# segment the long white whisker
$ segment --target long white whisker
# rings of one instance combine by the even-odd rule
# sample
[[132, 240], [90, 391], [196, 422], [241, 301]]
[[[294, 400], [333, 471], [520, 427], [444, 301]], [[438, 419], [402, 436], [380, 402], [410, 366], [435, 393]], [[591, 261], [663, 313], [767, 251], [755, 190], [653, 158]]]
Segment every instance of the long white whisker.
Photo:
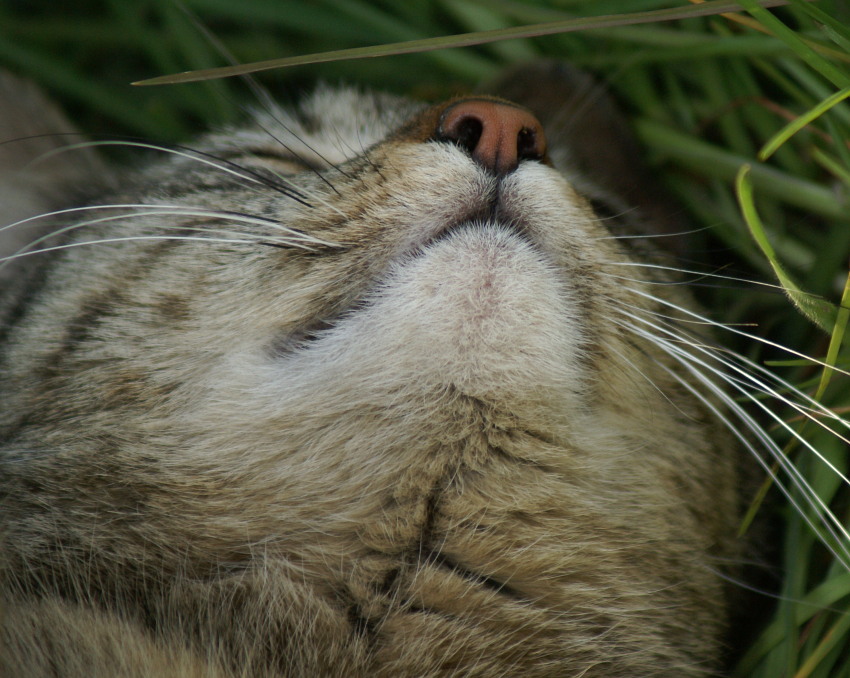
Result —
[[[816, 514], [824, 521], [823, 527], [838, 543], [842, 543], [842, 536], [846, 542], [850, 544], [850, 534], [819, 496], [811, 489], [799, 470], [787, 460], [779, 447], [750, 416], [727, 393], [704, 374], [697, 366], [708, 370], [725, 381], [759, 407], [797, 439], [812, 451], [846, 482], [846, 477], [824, 458], [806, 441], [799, 436], [789, 425], [740, 385], [738, 379], [729, 379], [728, 375], [689, 353], [676, 344], [632, 325], [629, 329], [664, 350], [681, 364], [734, 412], [756, 436], [794, 482]], [[665, 366], [660, 365], [703, 401], [740, 440], [741, 436], [728, 420], [709, 402], [692, 388], [688, 383]], [[778, 483], [778, 480], [755, 451], [749, 441], [741, 440]], [[845, 545], [841, 547], [850, 555], [850, 551]], [[814, 526], [805, 515], [801, 513], [810, 525]], [[850, 561], [844, 564], [850, 569]], [[783, 492], [788, 495], [787, 489], [783, 488]]]
[[[17, 252], [0, 260], [0, 266], [9, 261], [37, 252], [51, 251], [60, 248], [51, 248], [33, 249], [39, 244], [64, 233], [100, 223], [150, 216], [173, 216], [211, 218], [240, 223], [270, 227], [282, 233], [284, 237], [271, 235], [256, 235], [254, 240], [240, 240], [240, 242], [260, 242], [267, 241], [271, 243], [311, 250], [310, 244], [337, 248], [338, 244], [323, 240], [286, 227], [276, 222], [253, 216], [184, 206], [136, 204], [114, 204], [59, 210], [18, 221], [1, 229], [11, 228], [35, 220], [59, 215], [97, 210], [133, 209], [137, 211], [108, 216], [75, 223], [49, 233], [33, 241]], [[160, 229], [173, 228], [183, 230], [189, 228], [202, 232], [206, 230], [196, 227], [177, 225], [155, 225]], [[228, 233], [228, 229], [213, 229], [209, 232]], [[108, 242], [108, 240], [100, 240], [96, 242]]]
[[[841, 536], [850, 543], [850, 533], [832, 513], [820, 497], [813, 491], [797, 468], [788, 462], [780, 449], [734, 401], [731, 397], [705, 376], [696, 366], [706, 369], [722, 379], [761, 409], [825, 464], [846, 483], [850, 482], [843, 473], [839, 470], [786, 422], [747, 390], [739, 379], [730, 378], [725, 372], [714, 367], [703, 360], [683, 349], [678, 344], [653, 334], [629, 322], [619, 323], [667, 352], [717, 395], [744, 420], [771, 452], [781, 466], [807, 498], [808, 502], [817, 513], [827, 521], [824, 526], [837, 541], [841, 540], [829, 523], [833, 524]], [[796, 404], [782, 396], [729, 361], [723, 359], [705, 347], [689, 343], [689, 347], [702, 351], [725, 366], [743, 374], [762, 390], [772, 395], [793, 408], [802, 411]], [[630, 317], [680, 339], [677, 335], [644, 319], [624, 311]], [[846, 440], [828, 427], [824, 427], [841, 439]]]
[[681, 409], [663, 390], [630, 359], [620, 351], [613, 347], [609, 347], [608, 349], [615, 354], [649, 385], [653, 389], [673, 407], [681, 412]]
[[[18, 227], [24, 224], [65, 214], [99, 210], [132, 209], [136, 210], [141, 209], [150, 211], [126, 213], [113, 218], [130, 218], [138, 216], [160, 215], [185, 216], [195, 216], [207, 218], [217, 218], [273, 228], [287, 234], [300, 241], [305, 241], [329, 247], [338, 247], [338, 244], [323, 240], [284, 226], [277, 222], [259, 217], [232, 212], [212, 210], [180, 205], [136, 204], [107, 204], [70, 208], [44, 213], [31, 217], [0, 227], [0, 231]], [[99, 219], [85, 224], [95, 223]], [[64, 231], [54, 232], [54, 235]]]
[[824, 362], [778, 343], [738, 329], [733, 326], [717, 322], [690, 310], [668, 301], [634, 288], [628, 288], [631, 292], [660, 304], [670, 307], [684, 314], [697, 319], [712, 326], [721, 328], [747, 338], [775, 348], [815, 364], [846, 376], [850, 376], [850, 372]]
[[[739, 367], [732, 361], [727, 360], [726, 365], [732, 367], [747, 380], [761, 385], [748, 370], [752, 370], [775, 382], [783, 389], [797, 396], [809, 404], [809, 408], [786, 399], [787, 404], [792, 405], [802, 413], [815, 412], [822, 416], [836, 421], [846, 428], [850, 428], [850, 422], [838, 415], [833, 411], [763, 366], [743, 356], [716, 347], [705, 345], [695, 341], [690, 337], [681, 337], [676, 330], [667, 329], [665, 333], [692, 346], [703, 346], [704, 352], [710, 353], [716, 360], [721, 360], [721, 355], [731, 356], [746, 369]], [[701, 321], [708, 325], [734, 331], [732, 326], [705, 318]], [[816, 421], [823, 427], [849, 444], [850, 442], [833, 429], [826, 426], [819, 417]], [[811, 363], [816, 363], [839, 372], [844, 371], [804, 355]], [[674, 319], [656, 312], [645, 311], [654, 317], [667, 318], [679, 323], [679, 319]], [[778, 392], [770, 388], [765, 393], [774, 397], [783, 398]], [[766, 343], [784, 350], [792, 351], [783, 346], [765, 340]], [[681, 311], [687, 310], [673, 304], [668, 304], [674, 308]], [[676, 326], [668, 324], [668, 329]], [[652, 325], [658, 330], [661, 326]], [[629, 311], [636, 310], [629, 307]]]
[[[817, 401], [756, 363], [742, 356], [735, 355], [735, 359], [744, 365], [742, 366], [726, 357], [726, 353], [712, 347], [682, 336], [671, 330], [644, 318], [640, 318], [630, 310], [621, 310], [625, 315], [663, 333], [674, 340], [671, 344], [681, 343], [708, 356], [741, 377], [735, 378], [727, 372], [719, 372], [728, 383], [739, 386], [745, 385], [755, 387], [761, 392], [774, 398], [798, 412], [814, 423], [849, 445], [850, 440], [833, 428], [827, 425], [822, 417], [833, 420], [845, 427], [850, 427], [850, 423]], [[749, 370], [753, 370], [773, 380], [786, 390], [801, 398], [811, 406], [807, 407], [785, 396], [763, 380], [757, 377]], [[850, 484], [849, 480], [806, 441], [801, 439], [804, 444], [846, 482]], [[631, 330], [641, 332], [641, 328], [627, 324]], [[683, 352], [688, 357], [696, 359], [696, 356]], [[710, 369], [716, 368], [706, 365]]]
[[69, 243], [37, 250], [20, 252], [0, 259], [0, 266], [11, 260], [29, 256], [79, 247], [92, 245], [113, 243], [129, 241], [156, 240], [213, 242], [237, 244], [257, 244], [257, 240], [250, 240], [185, 236], [152, 236], [130, 236], [99, 239], [87, 241]]
[[[11, 261], [28, 256], [80, 246], [111, 243], [135, 240], [187, 240], [226, 243], [259, 244], [265, 243], [277, 246], [313, 250], [312, 244], [334, 247], [339, 246], [265, 220], [243, 215], [181, 207], [176, 208], [144, 205], [112, 205], [58, 211], [52, 214], [84, 211], [90, 209], [106, 209], [120, 207], [146, 208], [142, 211], [118, 214], [75, 223], [53, 231], [34, 240], [16, 252], [0, 259], [0, 270]], [[259, 234], [248, 239], [247, 233], [224, 228], [204, 228], [197, 226], [175, 225], [155, 225], [158, 230], [189, 230], [201, 233], [236, 235], [241, 237], [222, 238], [181, 236], [124, 236], [116, 238], [103, 238], [51, 247], [37, 247], [42, 243], [65, 233], [102, 223], [146, 216], [192, 216], [206, 218], [213, 218], [256, 225], [275, 226], [284, 235], [265, 235]], [[17, 223], [24, 223], [31, 218]], [[45, 217], [51, 215], [39, 215]]]
[[[50, 157], [59, 153], [96, 146], [113, 145], [138, 147], [172, 154], [202, 163], [264, 187], [268, 188], [268, 181], [239, 170], [229, 166], [208, 156], [204, 152], [196, 150], [185, 151], [178, 149], [142, 142], [118, 140], [109, 141], [90, 141], [67, 145], [42, 154], [33, 162], [41, 162]], [[344, 212], [317, 193], [307, 190], [302, 186], [295, 186], [287, 176], [266, 168], [281, 183], [275, 188], [282, 189], [287, 194], [303, 203], [305, 199], [320, 204], [342, 216], [347, 216]], [[317, 172], [315, 173], [332, 188], [334, 187]], [[282, 142], [273, 137], [276, 141], [289, 150]], [[290, 151], [297, 156], [296, 152]]]
[[[824, 540], [825, 545], [845, 568], [850, 570], [850, 549], [847, 544], [850, 538], [847, 531], [820, 498], [809, 486], [798, 469], [785, 458], [780, 448], [763, 430], [753, 418], [749, 415], [721, 388], [693, 366], [671, 353], [701, 383], [703, 384], [733, 412], [771, 453], [771, 455], [794, 481], [795, 486], [801, 491], [809, 505], [823, 522], [816, 524], [777, 476], [742, 432], [714, 404], [687, 381], [664, 365], [660, 366], [696, 397], [710, 410], [753, 456], [815, 534], [821, 535], [821, 530], [828, 532], [842, 552], [840, 553]], [[828, 523], [836, 524], [844, 541]]]
[[[712, 278], [762, 287], [770, 289], [784, 292], [784, 288], [779, 285], [771, 283], [715, 273], [687, 269], [653, 264], [634, 262], [616, 262], [613, 266], [644, 268], [660, 270], [708, 278]], [[644, 279], [636, 279], [610, 273], [600, 273], [604, 276], [636, 283], [647, 284], [680, 284], [674, 280], [658, 283], [654, 281], [648, 281]]]
[[[244, 180], [268, 188], [270, 183], [250, 173], [238, 170], [221, 161], [217, 161], [201, 151], [193, 150], [183, 150], [145, 142], [121, 140], [112, 140], [108, 141], [90, 141], [67, 145], [53, 150], [42, 155], [37, 159], [40, 161], [44, 160], [55, 154], [78, 149], [100, 146], [120, 146], [135, 147], [170, 154], [181, 157], [207, 165]], [[287, 186], [285, 188], [296, 194], [300, 193], [298, 188]]]
[[[711, 230], [709, 226], [700, 228], [671, 233], [621, 234], [595, 237], [594, 240], [639, 240], [661, 238], [669, 238], [687, 236], [702, 232]], [[617, 217], [628, 212], [624, 211], [617, 215]], [[599, 221], [603, 221], [601, 218]]]

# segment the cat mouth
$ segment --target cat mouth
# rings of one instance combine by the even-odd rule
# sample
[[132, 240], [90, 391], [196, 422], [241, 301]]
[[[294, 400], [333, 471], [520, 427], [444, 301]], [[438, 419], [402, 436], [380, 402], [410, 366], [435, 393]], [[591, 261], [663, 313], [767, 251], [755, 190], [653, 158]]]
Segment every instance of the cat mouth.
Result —
[[443, 245], [464, 232], [472, 230], [496, 230], [512, 235], [534, 249], [540, 249], [532, 236], [528, 223], [499, 196], [497, 191], [495, 195], [482, 199], [477, 205], [469, 206], [423, 239], [407, 244], [372, 281], [358, 297], [335, 312], [306, 322], [302, 327], [283, 333], [272, 342], [269, 352], [276, 357], [283, 357], [306, 349], [332, 331], [344, 320], [369, 307], [373, 293], [381, 284], [394, 264], [405, 266], [404, 262], [425, 256], [436, 247]]
[[458, 232], [472, 228], [495, 228], [512, 233], [532, 246], [536, 246], [526, 221], [505, 203], [502, 197], [498, 193], [478, 204], [463, 210], [457, 217], [448, 221], [445, 226], [410, 248], [409, 253], [415, 256], [420, 256], [425, 253], [436, 244], [449, 239]]

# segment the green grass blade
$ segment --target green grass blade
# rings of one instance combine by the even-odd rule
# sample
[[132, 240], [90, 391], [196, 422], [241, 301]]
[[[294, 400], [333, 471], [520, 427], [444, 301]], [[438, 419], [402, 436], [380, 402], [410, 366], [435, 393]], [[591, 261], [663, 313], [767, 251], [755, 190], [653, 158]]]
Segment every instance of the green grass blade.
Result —
[[819, 149], [815, 148], [813, 151], [813, 158], [822, 166], [850, 187], [850, 170], [847, 169], [836, 160]]
[[[647, 119], [640, 119], [634, 122], [639, 137], [646, 145], [659, 153], [706, 175], [725, 180], [733, 180], [742, 166], [752, 160], [713, 145], [687, 134]], [[843, 219], [847, 217], [848, 207], [833, 190], [768, 166], [756, 165], [751, 170], [753, 184], [759, 191], [785, 202], [813, 213], [832, 218]]]
[[759, 153], [758, 158], [763, 161], [767, 159], [792, 136], [841, 102], [850, 97], [850, 86], [837, 92], [794, 120], [772, 137], [763, 147]]
[[804, 2], [791, 2], [795, 7], [811, 17], [818, 23], [822, 25], [825, 33], [831, 39], [846, 53], [850, 53], [850, 27], [835, 18], [813, 3], [806, 1]]
[[[850, 595], [850, 573], [845, 573], [835, 577], [811, 590], [808, 594], [795, 605], [795, 615], [792, 622], [795, 627], [800, 627], [821, 611], [838, 605]], [[782, 621], [778, 620], [769, 626], [738, 664], [734, 675], [744, 678], [751, 676], [756, 666], [769, 653], [782, 644], [786, 634]]]
[[[749, 3], [755, 0], [711, 0], [694, 6], [594, 17], [588, 17], [487, 31], [477, 31], [458, 35], [399, 42], [376, 46], [361, 47], [269, 60], [219, 68], [190, 71], [138, 81], [133, 85], [148, 85], [171, 84], [237, 76], [266, 70], [347, 59], [373, 58], [485, 44], [508, 39], [536, 37], [600, 28], [677, 20], [726, 13], [740, 8], [742, 3]], [[762, 0], [761, 4], [755, 3], [759, 9], [787, 4], [789, 0]]]
[[839, 352], [843, 342], [850, 317], [850, 275], [848, 275], [843, 292], [841, 301], [837, 311], [835, 323], [832, 330], [826, 358], [824, 362], [829, 366], [823, 370], [815, 399], [821, 401], [834, 370], [830, 368], [836, 366], [839, 356]]
[[800, 36], [767, 10], [765, 6], [761, 5], [755, 0], [740, 0], [742, 6], [767, 29], [794, 49], [795, 53], [813, 69], [835, 85], [842, 88], [850, 87], [850, 77], [822, 56]]
[[768, 260], [781, 286], [789, 298], [802, 314], [826, 332], [831, 333], [835, 324], [835, 309], [825, 300], [818, 299], [800, 289], [778, 260], [776, 253], [768, 239], [762, 222], [756, 210], [753, 198], [753, 188], [749, 177], [751, 165], [742, 165], [736, 179], [736, 186], [739, 203], [746, 223], [753, 237]]
[[842, 641], [846, 642], [846, 637], [850, 631], [850, 614], [845, 613], [839, 617], [838, 621], [823, 635], [821, 641], [799, 669], [794, 675], [794, 678], [810, 678], [818, 665], [837, 644]]

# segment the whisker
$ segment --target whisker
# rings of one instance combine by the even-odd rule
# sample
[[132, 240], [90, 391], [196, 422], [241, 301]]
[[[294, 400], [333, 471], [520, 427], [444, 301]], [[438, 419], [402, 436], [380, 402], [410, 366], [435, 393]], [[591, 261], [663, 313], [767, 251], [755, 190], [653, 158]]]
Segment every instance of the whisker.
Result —
[[[280, 108], [267, 88], [262, 86], [257, 78], [249, 74], [244, 74], [240, 78], [260, 105], [260, 109], [267, 115], [282, 129], [305, 147], [324, 163], [346, 177], [350, 176], [340, 166], [333, 162], [317, 149], [306, 142], [302, 136], [295, 133], [284, 123], [279, 114]], [[233, 66], [239, 63], [236, 58], [209, 28], [193, 14], [190, 9], [180, 2], [180, 8], [183, 12], [214, 48]], [[318, 170], [302, 160], [302, 155], [286, 144], [257, 120], [251, 109], [243, 104], [238, 104], [238, 108], [253, 118], [253, 122], [272, 139], [289, 153], [303, 164], [328, 186], [332, 191], [337, 192], [332, 183]]]
[[[778, 445], [727, 392], [706, 376], [703, 369], [718, 377], [759, 408], [823, 463], [847, 485], [850, 481], [844, 474], [810, 443], [752, 393], [751, 389], [774, 398], [802, 414], [844, 442], [849, 441], [813, 414], [813, 409], [834, 419], [846, 427], [848, 423], [813, 399], [758, 365], [736, 355], [746, 366], [766, 374], [798, 396], [815, 405], [814, 409], [806, 408], [786, 397], [732, 361], [723, 357], [721, 352], [677, 334], [673, 331], [639, 316], [628, 309], [620, 308], [621, 314], [674, 338], [674, 342], [629, 322], [614, 321], [660, 348], [682, 365], [701, 383], [720, 399], [747, 427], [770, 453], [805, 498], [806, 502], [823, 522], [823, 527], [837, 543], [842, 543], [842, 538], [850, 545], [850, 533], [810, 486], [802, 474], [787, 458]], [[704, 402], [737, 437], [742, 438], [731, 422], [689, 384], [664, 365], [659, 365]], [[778, 480], [748, 441], [741, 440], [777, 482]], [[718, 368], [692, 353], [695, 348], [727, 369]], [[821, 534], [808, 517], [801, 513], [817, 534]], [[727, 372], [729, 368], [744, 378], [733, 377]], [[786, 488], [782, 491], [793, 501]], [[847, 545], [841, 547], [850, 555]], [[850, 568], [850, 562], [841, 561]]]
[[620, 351], [610, 346], [608, 350], [615, 354], [638, 375], [665, 400], [680, 413], [684, 414], [681, 409], [673, 399], [669, 396], [647, 375], [631, 360]]
[[105, 221], [144, 216], [195, 216], [205, 218], [217, 218], [272, 228], [288, 235], [300, 242], [307, 242], [328, 247], [339, 247], [338, 244], [311, 236], [268, 219], [238, 212], [215, 210], [179, 205], [129, 204], [109, 204], [70, 208], [45, 213], [31, 217], [0, 227], [0, 231], [6, 230], [39, 220], [67, 214], [97, 210], [131, 209], [144, 211], [130, 212], [71, 225], [52, 233], [44, 237], [53, 237], [71, 229]]
[[[315, 246], [338, 248], [338, 244], [308, 235], [269, 220], [235, 212], [208, 210], [193, 207], [138, 204], [115, 204], [66, 209], [31, 217], [0, 228], [0, 231], [41, 219], [59, 215], [97, 210], [131, 209], [136, 210], [78, 222], [50, 232], [32, 241], [16, 252], [0, 259], [0, 270], [11, 261], [36, 254], [81, 246], [140, 239], [193, 240], [225, 243], [257, 244], [287, 248], [298, 248], [313, 251]], [[249, 234], [241, 231], [224, 228], [210, 228], [187, 224], [153, 224], [153, 228], [161, 230], [195, 231], [199, 233], [242, 236], [234, 238], [222, 238], [166, 235], [124, 236], [117, 238], [104, 238], [50, 247], [37, 247], [42, 243], [72, 231], [104, 223], [151, 216], [158, 217], [167, 216], [196, 217], [271, 227], [280, 234]]]
[[[89, 141], [66, 145], [43, 154], [29, 164], [41, 162], [56, 154], [96, 146], [106, 146], [110, 145], [139, 147], [173, 154], [208, 165], [265, 188], [270, 188], [307, 207], [313, 207], [313, 201], [332, 210], [341, 216], [346, 216], [344, 212], [318, 194], [305, 190], [303, 186], [296, 189], [286, 176], [267, 168], [270, 174], [275, 177], [276, 183], [268, 177], [227, 159], [196, 149], [180, 146], [168, 147], [132, 139], [128, 140], [112, 139], [101, 141]], [[297, 159], [300, 155], [257, 122], [258, 126]], [[310, 171], [338, 194], [336, 188], [316, 169], [305, 164]], [[328, 163], [343, 174], [342, 170]], [[284, 128], [288, 130], [283, 123], [279, 122]]]
[[[690, 337], [681, 336], [674, 331], [652, 322], [633, 313], [631, 309], [627, 310], [621, 309], [624, 314], [631, 318], [662, 332], [681, 344], [697, 350], [717, 361], [726, 368], [732, 370], [741, 376], [740, 380], [725, 372], [719, 372], [729, 382], [756, 386], [763, 393], [779, 400], [849, 445], [850, 441], [825, 423], [824, 418], [831, 419], [846, 427], [850, 426], [850, 422], [845, 420], [833, 411], [762, 366], [742, 356], [695, 341]], [[807, 407], [786, 397], [765, 382], [755, 376], [754, 371], [775, 382], [782, 388], [808, 403]], [[850, 481], [837, 470], [833, 468], [849, 485]], [[807, 444], [819, 457], [819, 453]]]
[[[772, 457], [789, 476], [804, 497], [807, 505], [813, 510], [820, 522], [816, 522], [804, 509], [767, 462], [761, 456], [752, 444], [720, 410], [686, 380], [662, 365], [665, 370], [709, 408], [712, 412], [753, 456], [798, 513], [829, 550], [846, 569], [850, 570], [850, 549], [847, 544], [850, 538], [846, 530], [819, 496], [812, 489], [801, 473], [785, 456], [779, 447], [753, 418], [745, 412], [741, 406], [722, 389], [700, 372], [684, 362], [682, 364], [741, 420], [749, 431], [770, 451]], [[828, 533], [843, 553], [839, 553], [823, 536], [823, 531]], [[838, 526], [839, 537], [834, 528], [830, 526], [830, 522]]]
[[[260, 106], [260, 110], [264, 111], [275, 123], [323, 161], [327, 166], [332, 168], [344, 176], [348, 177], [347, 173], [288, 127], [279, 116], [280, 108], [267, 88], [261, 85], [257, 78], [250, 74], [243, 74], [239, 78], [248, 88]], [[194, 26], [215, 49], [232, 65], [238, 65], [239, 61], [208, 27], [187, 7], [182, 2], [177, 4]], [[301, 155], [273, 134], [260, 123], [253, 115], [255, 124], [277, 143], [294, 157], [300, 160]], [[335, 192], [337, 191], [321, 172], [307, 163], [303, 164]], [[237, 107], [247, 114], [252, 114], [251, 109], [243, 104], [238, 104]], [[233, 103], [231, 97], [224, 95]]]
[[[298, 135], [292, 132], [289, 127], [270, 110], [266, 108], [266, 113], [271, 116], [275, 123], [296, 139], [304, 146], [317, 155], [321, 160], [344, 176], [349, 176], [335, 164], [329, 162], [325, 156], [320, 153]], [[254, 120], [255, 124], [266, 134], [295, 158], [300, 158], [300, 154], [274, 134], [257, 120]], [[339, 193], [333, 184], [317, 169], [313, 167], [308, 163], [303, 163], [309, 170], [339, 196]]]
[[[168, 147], [136, 140], [111, 139], [102, 141], [90, 141], [66, 145], [43, 154], [31, 162], [32, 165], [59, 153], [95, 146], [106, 146], [110, 145], [139, 147], [173, 154], [211, 166], [264, 188], [270, 188], [307, 207], [313, 207], [315, 202], [334, 211], [341, 216], [345, 216], [344, 212], [316, 193], [306, 190], [303, 186], [296, 188], [286, 176], [267, 168], [276, 181], [272, 181], [269, 177], [254, 171], [230, 160], [196, 149], [180, 146]], [[299, 154], [257, 122], [259, 127], [297, 159]], [[337, 190], [333, 185], [321, 172], [305, 163], [305, 167], [338, 194]], [[345, 175], [343, 171], [330, 163], [327, 163]], [[283, 123], [278, 121], [280, 125], [289, 131]]]
[[242, 244], [265, 244], [254, 240], [248, 240], [183, 236], [126, 236], [63, 244], [32, 251], [21, 251], [6, 257], [0, 258], [0, 266], [10, 261], [33, 255], [92, 245], [114, 243], [129, 241], [156, 240], [171, 240], [211, 242]]
[[728, 407], [764, 447], [781, 467], [804, 497], [806, 503], [821, 522], [817, 525], [804, 510], [747, 438], [705, 395], [701, 393], [688, 381], [663, 364], [657, 364], [702, 402], [732, 433], [753, 455], [812, 529], [814, 533], [822, 536], [822, 531], [827, 532], [844, 554], [839, 554], [828, 541], [823, 542], [846, 568], [850, 568], [850, 533], [811, 487], [800, 471], [787, 458], [780, 447], [748, 413], [728, 393], [705, 374], [700, 367], [707, 370], [727, 383], [766, 413], [803, 445], [812, 451], [846, 483], [848, 479], [819, 453], [789, 425], [756, 398], [735, 379], [731, 379], [722, 371], [663, 338], [632, 325], [628, 328], [663, 350], [685, 368], [700, 383]]
[[[642, 263], [634, 262], [611, 262], [610, 265], [617, 266], [655, 269], [697, 276], [697, 279], [702, 278], [715, 278], [731, 282], [740, 283], [761, 287], [784, 292], [784, 288], [779, 285], [762, 281], [754, 280], [704, 271], [697, 271], [676, 267], [665, 266], [657, 264]], [[604, 276], [636, 283], [651, 284], [672, 284], [677, 281], [648, 281], [644, 279], [636, 279], [610, 273], [602, 273]]]
[[[632, 310], [643, 310], [654, 317], [667, 321], [669, 326], [674, 328], [683, 325], [714, 327], [747, 327], [756, 326], [756, 323], [723, 323], [707, 319], [703, 320], [687, 318], [681, 318], [664, 314], [659, 311], [633, 308]], [[606, 295], [600, 298], [606, 299], [614, 305], [623, 305], [620, 299]], [[720, 347], [713, 347], [717, 350], [724, 350]], [[692, 339], [689, 335], [688, 340]]]
[[[330, 210], [342, 217], [347, 218], [348, 214], [343, 210], [327, 200], [319, 193], [311, 191], [302, 186], [299, 189], [304, 196], [312, 202], [309, 206], [313, 206], [314, 203]], [[309, 167], [310, 171], [327, 185], [338, 195], [340, 194], [334, 185], [319, 171], [315, 168]], [[269, 167], [267, 170], [282, 181], [286, 181], [285, 177]], [[297, 156], [297, 154], [284, 146], [288, 150]]]
[[273, 190], [286, 196], [307, 207], [313, 206], [306, 200], [306, 196], [279, 175], [275, 175], [282, 183], [277, 183], [262, 174], [233, 162], [204, 151], [179, 145], [167, 146], [131, 139], [113, 139], [98, 141], [89, 141], [66, 145], [43, 154], [37, 160], [42, 161], [54, 155], [78, 149], [102, 146], [117, 146], [141, 148], [174, 155], [205, 164], [244, 180]]
[[[820, 529], [806, 513], [752, 444], [723, 413], [688, 381], [662, 364], [655, 362], [706, 405], [755, 457], [800, 514], [844, 566], [850, 569], [850, 535], [841, 522], [811, 487], [801, 472], [789, 461], [780, 447], [748, 413], [722, 388], [706, 375], [705, 370], [719, 378], [762, 410], [819, 459], [846, 484], [850, 483], [847, 477], [796, 431], [753, 394], [752, 390], [775, 398], [799, 412], [844, 442], [849, 441], [814, 415], [825, 414], [847, 427], [848, 423], [833, 412], [762, 367], [739, 356], [734, 357], [749, 367], [772, 378], [793, 393], [814, 404], [815, 408], [807, 408], [785, 397], [758, 378], [730, 360], [723, 357], [723, 352], [639, 316], [629, 307], [623, 306], [617, 309], [627, 317], [661, 332], [669, 338], [664, 338], [630, 322], [614, 321], [619, 325], [640, 336], [663, 350], [678, 362], [733, 412], [770, 454], [788, 476], [819, 520]], [[695, 348], [727, 369], [718, 368], [691, 353]], [[824, 540], [823, 532], [827, 533], [843, 553], [838, 553], [829, 542]], [[728, 374], [729, 368], [742, 377], [738, 377]], [[657, 315], [653, 312], [643, 310], [644, 315]]]
[[833, 365], [828, 364], [823, 361], [778, 343], [736, 328], [735, 326], [718, 322], [678, 305], [635, 288], [627, 288], [633, 293], [676, 310], [688, 316], [695, 318], [712, 326], [720, 328], [777, 349], [838, 373], [850, 377], [850, 372]]
[[709, 226], [672, 233], [658, 233], [636, 234], [620, 234], [597, 237], [593, 239], [599, 241], [604, 240], [642, 240], [660, 238], [666, 238], [690, 236], [702, 232], [711, 230]]

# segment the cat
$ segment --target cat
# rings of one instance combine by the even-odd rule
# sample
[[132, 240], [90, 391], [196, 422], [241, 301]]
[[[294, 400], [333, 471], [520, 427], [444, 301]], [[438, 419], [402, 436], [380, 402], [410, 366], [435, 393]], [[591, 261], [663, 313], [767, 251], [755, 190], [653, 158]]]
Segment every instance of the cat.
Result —
[[[3, 622], [0, 674], [12, 676], [616, 676], [715, 676], [724, 662], [735, 568], [744, 548], [737, 537], [749, 455], [728, 425], [724, 395], [698, 365], [713, 340], [672, 263], [683, 250], [681, 214], [661, 194], [621, 116], [595, 81], [564, 63], [542, 62], [512, 69], [485, 91], [431, 105], [353, 88], [320, 87], [293, 109], [263, 107], [248, 123], [209, 134], [187, 147], [165, 148], [142, 169], [114, 171], [93, 155], [60, 154], [33, 165], [5, 202], [7, 274], [2, 315], [0, 446]], [[4, 99], [31, 120], [50, 107], [33, 92]], [[5, 145], [20, 168], [34, 140]], [[7, 138], [28, 137], [7, 122]], [[70, 131], [50, 113], [52, 131]]]

